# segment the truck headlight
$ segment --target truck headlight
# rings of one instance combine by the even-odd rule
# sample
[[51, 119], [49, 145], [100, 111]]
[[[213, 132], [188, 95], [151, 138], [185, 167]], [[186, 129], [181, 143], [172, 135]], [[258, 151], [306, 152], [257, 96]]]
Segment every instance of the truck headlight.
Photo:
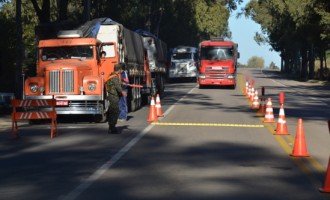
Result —
[[195, 68], [195, 66], [196, 68], [195, 63], [191, 62], [190, 64], [189, 62], [189, 68]]
[[235, 75], [228, 75], [228, 79], [234, 79], [235, 77]]
[[38, 84], [34, 83], [31, 83], [30, 86], [30, 91], [34, 93], [36, 93], [38, 90]]
[[91, 91], [95, 91], [96, 89], [96, 83], [89, 83], [88, 86], [88, 90]]

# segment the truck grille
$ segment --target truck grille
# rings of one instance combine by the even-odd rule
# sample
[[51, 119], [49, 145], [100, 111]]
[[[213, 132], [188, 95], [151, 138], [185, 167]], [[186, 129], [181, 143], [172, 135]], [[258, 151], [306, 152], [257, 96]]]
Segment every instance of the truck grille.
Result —
[[227, 67], [209, 66], [208, 66], [205, 68], [205, 72], [206, 78], [213, 79], [225, 79], [227, 76], [227, 72], [228, 74], [229, 70]]
[[187, 73], [187, 64], [183, 63], [179, 64], [176, 65], [177, 69], [178, 72]]
[[[70, 93], [74, 92], [74, 74], [73, 70], [53, 70], [49, 72], [49, 92], [52, 93]], [[62, 88], [62, 92], [61, 90]]]
[[223, 67], [213, 66], [209, 66], [205, 68], [205, 72], [208, 73], [228, 73], [229, 70], [228, 67]]

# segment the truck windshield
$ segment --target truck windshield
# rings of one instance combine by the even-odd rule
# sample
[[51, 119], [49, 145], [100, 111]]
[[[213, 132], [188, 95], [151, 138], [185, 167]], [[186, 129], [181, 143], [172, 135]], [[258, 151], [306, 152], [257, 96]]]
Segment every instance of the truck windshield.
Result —
[[172, 55], [172, 59], [174, 60], [187, 59], [192, 59], [192, 53], [175, 53]]
[[234, 48], [232, 47], [227, 47], [229, 48], [224, 47], [208, 46], [206, 47], [202, 47], [201, 50], [201, 59], [204, 60], [228, 60], [233, 59], [234, 53]]
[[93, 46], [63, 46], [61, 47], [46, 47], [41, 49], [41, 57], [43, 61], [51, 60], [66, 59], [91, 59], [94, 57], [93, 54]]

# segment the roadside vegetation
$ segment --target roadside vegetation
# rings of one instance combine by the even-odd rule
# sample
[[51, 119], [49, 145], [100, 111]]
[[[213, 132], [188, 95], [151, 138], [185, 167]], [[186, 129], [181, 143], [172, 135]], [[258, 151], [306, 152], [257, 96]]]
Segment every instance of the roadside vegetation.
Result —
[[317, 78], [321, 80], [330, 80], [330, 75], [327, 63], [328, 56], [327, 51], [329, 49], [330, 39], [330, 0], [252, 0], [245, 7], [241, 14], [252, 19], [262, 27], [262, 32], [255, 35], [255, 40], [259, 43], [265, 42], [270, 44], [274, 50], [280, 52], [282, 60], [281, 71], [293, 74], [300, 80], [305, 80]]
[[[172, 1], [166, 0], [127, 0], [123, 1], [117, 0], [99, 0], [95, 1], [87, 0], [17, 0], [0, 0], [0, 23], [1, 29], [7, 31], [1, 31], [0, 35], [3, 41], [0, 45], [0, 92], [13, 92], [15, 89], [14, 85], [19, 85], [21, 80], [20, 76], [23, 71], [28, 76], [35, 74], [36, 44], [38, 37], [35, 36], [41, 26], [52, 32], [61, 28], [72, 29], [76, 26], [92, 18], [107, 17], [122, 24], [126, 27], [132, 30], [142, 29], [148, 30], [160, 38], [167, 43], [168, 49], [179, 45], [196, 46], [200, 40], [214, 36], [230, 37], [230, 33], [228, 29], [228, 20], [231, 11], [235, 10], [237, 5], [241, 0], [228, 0], [224, 1], [212, 0], [193, 0], [189, 1], [179, 0]], [[21, 14], [16, 15], [17, 4], [21, 3]]]
[[[121, 23], [130, 30], [143, 29], [148, 30], [166, 42], [169, 48], [179, 45], [196, 46], [201, 40], [216, 36], [231, 38], [231, 33], [228, 27], [228, 19], [231, 14], [243, 0], [192, 0], [188, 1], [182, 0], [127, 0], [123, 1], [117, 0], [56, 0], [0, 0], [0, 23], [1, 29], [0, 36], [2, 40], [0, 44], [0, 92], [14, 92], [21, 83], [21, 73], [31, 77], [35, 72], [36, 47], [38, 28], [45, 27], [52, 31], [56, 31], [52, 27], [71, 29], [78, 25], [92, 18], [107, 17]], [[329, 49], [330, 33], [330, 0], [252, 0], [240, 13], [239, 17], [249, 17], [262, 27], [262, 33], [256, 33], [255, 40], [259, 43], [269, 43], [273, 49], [281, 53], [283, 61], [281, 66], [274, 66], [280, 68], [282, 72], [292, 73], [302, 80], [318, 78], [322, 80], [328, 80], [330, 75], [326, 59], [329, 55], [325, 51]]]

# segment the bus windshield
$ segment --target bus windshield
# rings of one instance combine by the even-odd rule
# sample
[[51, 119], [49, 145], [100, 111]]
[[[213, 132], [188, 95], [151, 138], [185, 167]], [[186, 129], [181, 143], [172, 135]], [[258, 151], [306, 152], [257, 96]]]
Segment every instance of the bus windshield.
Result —
[[41, 59], [44, 61], [50, 60], [69, 59], [91, 59], [94, 57], [93, 52], [93, 46], [85, 45], [87, 46], [71, 46], [51, 47], [46, 47], [41, 49]]

